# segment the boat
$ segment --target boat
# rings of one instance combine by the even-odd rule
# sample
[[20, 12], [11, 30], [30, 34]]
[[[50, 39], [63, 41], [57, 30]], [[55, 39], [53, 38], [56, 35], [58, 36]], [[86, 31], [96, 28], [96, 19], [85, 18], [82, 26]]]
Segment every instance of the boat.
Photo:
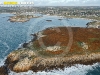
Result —
[[48, 21], [53, 21], [51, 20], [45, 20]]
[[59, 19], [57, 20], [61, 20], [63, 19]]

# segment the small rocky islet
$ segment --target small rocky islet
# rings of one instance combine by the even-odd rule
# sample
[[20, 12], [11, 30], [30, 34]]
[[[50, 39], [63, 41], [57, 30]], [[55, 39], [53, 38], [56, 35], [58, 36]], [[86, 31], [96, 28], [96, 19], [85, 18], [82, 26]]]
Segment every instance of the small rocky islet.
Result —
[[41, 16], [29, 15], [13, 15], [15, 16], [11, 16], [8, 20], [8, 21], [13, 22], [23, 22], [21, 23], [26, 22], [33, 18], [37, 18]]
[[[8, 55], [6, 60], [5, 61], [5, 65], [0, 68], [6, 69], [3, 71], [8, 72], [6, 71], [11, 70], [18, 73], [19, 72], [27, 72], [28, 70], [32, 70], [33, 72], [44, 71], [44, 70], [46, 71], [60, 68], [61, 69], [65, 68], [63, 67], [68, 67], [73, 65], [76, 64], [92, 65], [93, 63], [100, 62], [100, 29], [94, 28], [89, 28], [71, 27], [52, 27], [48, 28], [35, 34], [30, 34], [35, 37], [30, 41], [28, 43], [24, 43], [23, 46], [23, 48], [19, 48], [18, 50], [15, 50]], [[61, 31], [56, 31], [59, 29]], [[70, 45], [70, 40], [72, 44]], [[70, 46], [71, 47], [69, 49], [68, 46]], [[1, 72], [2, 70], [2, 69], [0, 70]], [[71, 40], [69, 39], [72, 38]], [[61, 44], [56, 44], [59, 43]]]

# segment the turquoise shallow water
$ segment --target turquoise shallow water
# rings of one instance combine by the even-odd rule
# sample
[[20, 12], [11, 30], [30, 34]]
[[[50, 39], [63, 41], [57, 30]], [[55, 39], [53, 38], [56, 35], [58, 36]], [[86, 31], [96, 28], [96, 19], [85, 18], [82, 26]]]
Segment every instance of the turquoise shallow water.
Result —
[[[82, 27], [86, 27], [86, 23], [89, 22], [90, 22], [90, 20], [80, 19], [69, 19], [57, 20], [60, 19], [56, 16], [48, 16], [44, 15], [43, 17], [38, 18], [34, 18], [27, 22], [21, 23], [15, 22], [13, 23], [6, 20], [8, 20], [10, 16], [13, 16], [10, 14], [0, 14], [0, 64], [1, 64], [5, 63], [3, 61], [10, 52], [18, 48], [20, 44], [27, 42], [30, 40], [31, 40], [32, 37], [30, 35], [31, 33], [35, 33], [49, 27], [64, 26], [71, 26]], [[88, 70], [87, 68], [86, 73], [82, 73], [78, 74], [77, 68], [75, 71], [75, 72], [77, 71], [77, 73], [75, 74], [80, 75], [100, 75], [100, 68], [98, 64], [98, 67], [95, 67], [91, 70], [92, 69]], [[64, 75], [68, 74], [68, 72], [66, 72], [71, 69], [70, 68], [66, 71], [65, 69], [64, 74], [61, 70], [61, 72], [56, 71], [58, 72], [54, 74], [56, 75]], [[74, 72], [73, 69], [69, 75], [74, 75], [73, 72]], [[42, 71], [40, 74], [39, 72], [39, 75], [43, 75], [43, 73]], [[51, 22], [45, 21], [47, 20], [52, 20]], [[18, 75], [22, 75], [20, 74], [15, 74]], [[86, 70], [82, 70], [82, 72], [84, 71]], [[50, 74], [48, 73], [48, 75], [52, 75]], [[29, 75], [31, 74], [26, 74]], [[32, 74], [35, 75], [37, 74]], [[46, 73], [44, 74], [45, 75]]]

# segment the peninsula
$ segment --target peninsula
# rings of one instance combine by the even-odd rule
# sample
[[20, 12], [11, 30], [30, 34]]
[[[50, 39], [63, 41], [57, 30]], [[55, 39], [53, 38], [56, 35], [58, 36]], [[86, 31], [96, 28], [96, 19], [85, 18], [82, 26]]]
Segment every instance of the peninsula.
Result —
[[[61, 69], [65, 68], [63, 67], [68, 67], [73, 65], [76, 64], [92, 65], [93, 63], [100, 62], [100, 29], [89, 28], [71, 27], [50, 27], [52, 28], [48, 28], [35, 34], [30, 34], [35, 37], [30, 41], [28, 42], [30, 43], [25, 43], [23, 44], [23, 48], [19, 48], [18, 50], [15, 50], [8, 55], [6, 60], [5, 62], [6, 68], [11, 70], [15, 72], [25, 72], [29, 70], [32, 70], [33, 72], [44, 71], [44, 70], [46, 71], [60, 68]], [[68, 44], [73, 43], [70, 45]], [[67, 47], [71, 46], [70, 47], [70, 48]], [[59, 28], [59, 32], [58, 30]]]

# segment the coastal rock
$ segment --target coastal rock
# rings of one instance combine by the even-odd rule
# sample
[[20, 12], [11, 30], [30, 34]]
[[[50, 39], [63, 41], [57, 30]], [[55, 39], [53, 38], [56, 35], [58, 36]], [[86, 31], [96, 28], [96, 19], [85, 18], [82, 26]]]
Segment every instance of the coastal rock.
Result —
[[26, 22], [30, 20], [32, 18], [38, 18], [40, 16], [28, 15], [22, 14], [24, 15], [19, 14], [21, 15], [11, 16], [8, 20], [11, 22]]
[[12, 67], [13, 69], [13, 71], [18, 72], [25, 72], [29, 70], [33, 70], [32, 69], [33, 66], [37, 66], [38, 68], [38, 64], [40, 66], [39, 62], [40, 63], [44, 58], [38, 57], [30, 57], [32, 58], [25, 57], [27, 58], [22, 59], [18, 62]]
[[13, 68], [13, 71], [18, 72], [24, 72], [30, 70], [33, 64], [33, 61], [27, 57], [23, 59], [21, 59], [18, 63], [17, 62]]
[[82, 48], [87, 50], [88, 48], [88, 44], [83, 42], [82, 44]]
[[87, 27], [90, 28], [100, 28], [100, 22], [98, 21], [95, 21], [87, 23]]
[[[25, 50], [24, 47], [22, 51], [22, 49], [20, 50], [13, 51], [13, 52], [9, 54], [5, 63], [6, 64], [8, 65], [6, 66], [12, 70], [16, 70], [14, 71], [19, 72], [19, 70], [22, 71], [26, 71], [29, 70], [30, 66], [31, 64], [32, 66], [32, 60], [31, 59], [37, 56], [36, 55], [32, 50]], [[22, 67], [22, 70], [21, 69]]]
[[12, 67], [13, 69], [13, 71], [18, 72], [25, 72], [29, 70], [33, 70], [34, 72], [46, 70], [51, 70], [57, 68], [55, 69], [60, 68], [64, 68], [66, 65], [66, 67], [71, 66], [75, 64], [83, 64], [87, 65], [92, 64], [98, 61], [99, 62], [100, 61], [99, 56], [100, 58], [100, 53], [91, 53], [93, 54], [85, 55], [76, 55], [68, 57], [56, 57], [42, 58], [41, 57], [31, 58], [25, 57], [27, 58], [22, 59], [18, 62]]
[[7, 58], [9, 58], [11, 62], [22, 59], [26, 57], [29, 57], [36, 56], [34, 52], [32, 50], [28, 50], [20, 49], [22, 50], [17, 50], [9, 54]]
[[61, 50], [60, 46], [53, 46], [51, 47], [47, 47], [46, 50], [49, 51], [54, 51]]
[[[66, 27], [59, 27], [60, 31], [61, 30], [58, 34], [55, 29], [47, 29], [42, 32], [42, 35], [46, 35], [47, 36], [40, 37], [37, 39], [29, 42], [27, 47], [16, 50], [10, 53], [7, 57], [7, 59], [5, 63], [9, 69], [15, 72], [25, 72], [29, 70], [32, 70], [34, 72], [43, 71], [61, 68], [62, 70], [64, 67], [68, 67], [71, 66], [75, 64], [79, 64], [90, 65], [94, 63], [100, 62], [100, 50], [97, 48], [100, 47], [100, 31], [99, 29], [89, 28], [80, 28], [78, 27], [72, 28], [73, 32], [73, 37], [74, 35], [73, 42], [73, 43], [70, 50], [67, 52], [66, 52], [69, 40], [68, 35], [68, 31]], [[41, 48], [38, 42], [41, 38], [46, 47], [45, 48]], [[58, 41], [61, 42], [60, 46], [55, 46], [55, 45]], [[40, 35], [41, 36], [41, 33], [39, 33]], [[63, 33], [63, 37], [62, 35]]]
[[0, 75], [8, 75], [8, 70], [6, 66], [1, 66], [0, 69]]

